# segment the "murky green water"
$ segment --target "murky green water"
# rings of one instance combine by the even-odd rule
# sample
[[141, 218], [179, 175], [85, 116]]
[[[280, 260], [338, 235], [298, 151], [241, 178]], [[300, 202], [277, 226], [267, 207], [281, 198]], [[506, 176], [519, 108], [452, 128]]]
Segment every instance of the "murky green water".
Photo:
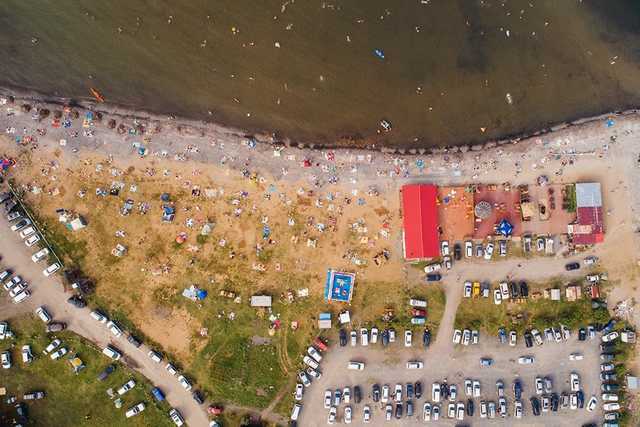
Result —
[[[376, 138], [379, 143], [426, 146], [471, 142], [536, 129], [549, 123], [640, 104], [640, 2], [635, 0], [421, 0], [276, 1], [266, 0], [109, 0], [3, 0], [0, 4], [0, 84], [24, 87], [59, 96], [89, 97], [88, 87], [97, 87], [109, 101], [154, 111], [220, 121], [253, 129], [276, 130], [285, 135], [309, 141], [326, 142], [345, 135], [374, 136], [379, 120], [385, 117], [393, 123], [392, 131]], [[384, 50], [384, 61], [372, 53], [375, 48]]]

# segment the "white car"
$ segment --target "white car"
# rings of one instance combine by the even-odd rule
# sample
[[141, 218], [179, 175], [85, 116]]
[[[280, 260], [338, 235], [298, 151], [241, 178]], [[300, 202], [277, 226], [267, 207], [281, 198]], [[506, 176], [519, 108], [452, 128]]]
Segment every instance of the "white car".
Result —
[[299, 383], [297, 383], [295, 388], [294, 395], [294, 399], [297, 401], [301, 401], [303, 397], [304, 388], [303, 384]]
[[13, 299], [13, 302], [17, 304], [22, 302], [26, 299], [30, 297], [31, 295], [30, 291], [26, 290], [22, 290], [19, 294], [15, 295]]
[[611, 342], [615, 340], [619, 337], [619, 333], [616, 331], [612, 331], [614, 332], [611, 332], [602, 336], [602, 342]]
[[50, 276], [59, 270], [61, 266], [57, 263], [53, 263], [45, 269], [43, 270], [43, 274], [45, 277], [49, 277]]
[[36, 233], [36, 229], [32, 226], [31, 226], [24, 228], [19, 234], [22, 239], [24, 239]]
[[463, 297], [468, 298], [470, 298], [472, 295], [472, 283], [469, 281], [465, 281], [463, 291]]
[[50, 314], [49, 314], [44, 306], [40, 306], [35, 311], [35, 313], [44, 323], [48, 323], [52, 321], [52, 318]]
[[39, 241], [40, 241], [40, 237], [38, 234], [34, 234], [26, 239], [25, 241], [25, 245], [28, 247], [32, 247], [34, 245]]
[[134, 406], [128, 409], [125, 414], [127, 418], [130, 418], [140, 413], [145, 410], [145, 405], [142, 401]]
[[336, 421], [337, 413], [337, 409], [335, 406], [331, 406], [328, 417], [327, 422], [327, 423], [331, 425], [335, 423]]
[[23, 345], [21, 351], [22, 359], [23, 363], [27, 364], [32, 362], [33, 360], [33, 356], [30, 345]]
[[376, 344], [378, 340], [379, 331], [378, 328], [374, 327], [372, 327], [370, 337], [371, 344]]
[[25, 218], [22, 219], [10, 227], [13, 232], [18, 231], [31, 224], [31, 222], [29, 219]]
[[509, 334], [509, 345], [512, 346], [516, 346], [517, 342], [517, 335], [516, 331], [512, 330]]
[[382, 388], [382, 392], [381, 399], [382, 403], [387, 403], [389, 400], [390, 388], [388, 384], [384, 384]]
[[543, 381], [541, 377], [535, 377], [535, 390], [537, 395], [539, 395], [543, 394], [544, 390], [543, 389]]
[[122, 355], [120, 351], [114, 347], [107, 345], [108, 346], [103, 349], [103, 354], [111, 359], [116, 361], [120, 359], [121, 359]]
[[10, 337], [10, 331], [9, 326], [7, 322], [0, 322], [0, 340], [4, 340], [6, 338]]
[[112, 321], [109, 321], [106, 326], [111, 331], [114, 336], [118, 337], [122, 336], [123, 332], [119, 325]]
[[346, 424], [350, 424], [352, 421], [352, 409], [350, 406], [346, 406], [344, 412], [344, 421]]
[[449, 251], [449, 246], [448, 241], [442, 241], [441, 244], [441, 255], [444, 256], [449, 256], [450, 252]]
[[470, 241], [466, 241], [465, 244], [465, 255], [468, 259], [469, 258], [473, 257], [473, 243]]
[[350, 333], [350, 342], [352, 347], [355, 347], [357, 344], [357, 335], [356, 331], [352, 330]]
[[578, 374], [574, 372], [570, 374], [570, 388], [572, 392], [576, 392], [580, 390], [580, 378]]
[[587, 256], [583, 261], [584, 265], [588, 266], [589, 265], [593, 265], [597, 263], [598, 261], [598, 257], [594, 256]]
[[43, 354], [47, 355], [48, 354], [50, 353], [59, 346], [61, 345], [61, 340], [59, 339], [55, 339], [43, 350]]
[[510, 298], [510, 296], [508, 284], [507, 282], [500, 282], [499, 285], [499, 287], [501, 295], [502, 300], [506, 300]]
[[486, 260], [490, 260], [492, 257], [494, 249], [494, 244], [490, 242], [491, 243], [488, 243], [485, 249], [484, 255], [484, 259]]
[[178, 378], [178, 380], [180, 384], [186, 391], [190, 391], [192, 389], [192, 385], [190, 381], [185, 377], [182, 375], [181, 374]]
[[169, 411], [169, 415], [171, 419], [177, 427], [179, 427], [183, 426], [185, 422], [183, 417], [181, 413], [177, 410], [173, 408]]
[[372, 413], [371, 408], [369, 405], [365, 405], [363, 409], [363, 419], [364, 423], [370, 423], [371, 421], [371, 415]]
[[535, 360], [533, 356], [522, 356], [518, 358], [518, 363], [523, 365], [532, 364], [533, 364]]
[[178, 371], [175, 366], [170, 363], [167, 363], [165, 367], [165, 369], [170, 375], [175, 376], [178, 374]]
[[537, 329], [533, 329], [532, 328], [531, 333], [536, 344], [536, 345], [540, 346], [544, 344], [543, 343], [542, 337], [540, 333]]
[[400, 384], [396, 384], [394, 392], [394, 400], [397, 402], [402, 402], [402, 385]]
[[514, 414], [515, 418], [520, 419], [523, 417], [523, 405], [521, 401], [520, 400], [516, 400], [514, 403]]
[[324, 394], [324, 407], [325, 409], [329, 409], [331, 407], [332, 395], [332, 391], [330, 390], [326, 390]]
[[131, 379], [121, 386], [117, 391], [118, 395], [123, 395], [135, 387], [136, 383], [133, 379]]
[[440, 402], [441, 396], [441, 384], [436, 382], [432, 384], [432, 401], [438, 403], [436, 402]]
[[31, 258], [34, 263], [36, 263], [43, 260], [48, 257], [49, 252], [48, 248], [44, 248], [39, 251], [34, 254], [33, 254]]
[[317, 362], [320, 363], [322, 359], [322, 357], [318, 351], [312, 346], [309, 346], [307, 349], [307, 354], [311, 357]]
[[153, 361], [156, 363], [161, 363], [162, 359], [162, 355], [159, 353], [153, 350], [150, 350], [148, 353], [148, 357]]
[[605, 402], [616, 402], [620, 399], [619, 398], [617, 394], [607, 393], [603, 393], [601, 396], [602, 400]]
[[92, 318], [97, 321], [101, 323], [105, 324], [108, 322], [108, 318], [102, 312], [95, 310], [89, 313]]
[[463, 332], [462, 345], [467, 346], [470, 344], [471, 336], [471, 331], [468, 329], [464, 329]]
[[56, 360], [68, 353], [68, 350], [64, 347], [63, 347], [59, 349], [52, 353], [51, 353], [50, 357], [52, 360]]
[[480, 381], [478, 380], [473, 380], [473, 397], [480, 397], [481, 393]]
[[349, 387], [345, 387], [342, 392], [342, 399], [345, 404], [349, 404], [350, 403], [351, 395], [351, 391]]
[[590, 398], [590, 399], [587, 403], [586, 407], [587, 411], [592, 412], [594, 411], [597, 405], [597, 399], [595, 395]]
[[502, 297], [501, 293], [499, 289], [494, 289], [494, 304], [496, 305], [500, 305], [502, 301]]
[[368, 330], [365, 328], [361, 328], [360, 331], [360, 335], [361, 345], [364, 346], [368, 346], [369, 339], [368, 334]]
[[423, 421], [429, 421], [431, 420], [432, 408], [430, 403], [426, 402], [423, 406]]
[[610, 402], [612, 403], [605, 403], [602, 405], [602, 409], [605, 411], [617, 411], [621, 408], [619, 403], [615, 402]]
[[347, 369], [352, 370], [364, 370], [365, 366], [366, 365], [362, 362], [353, 361], [349, 361], [347, 367]]
[[12, 365], [11, 362], [11, 355], [9, 351], [5, 351], [1, 353], [0, 354], [0, 361], [3, 369], [10, 369]]
[[408, 363], [407, 361], [406, 368], [409, 369], [422, 369], [424, 365], [423, 362], [419, 361], [409, 361]]
[[424, 267], [424, 272], [427, 273], [432, 273], [441, 270], [442, 266], [440, 263], [433, 263]]
[[318, 369], [319, 367], [319, 365], [314, 359], [310, 357], [305, 355], [303, 358], [303, 360], [304, 364], [314, 369]]
[[410, 330], [405, 330], [404, 335], [404, 346], [407, 347], [411, 347], [412, 345], [412, 331]]
[[453, 338], [452, 340], [454, 344], [460, 344], [462, 337], [462, 331], [458, 329], [455, 329], [454, 331]]
[[20, 294], [27, 289], [28, 285], [26, 282], [22, 282], [17, 285], [14, 286], [9, 292], [9, 297], [14, 298]]
[[572, 361], [579, 361], [584, 359], [584, 355], [581, 353], [573, 353], [569, 354], [569, 360]]

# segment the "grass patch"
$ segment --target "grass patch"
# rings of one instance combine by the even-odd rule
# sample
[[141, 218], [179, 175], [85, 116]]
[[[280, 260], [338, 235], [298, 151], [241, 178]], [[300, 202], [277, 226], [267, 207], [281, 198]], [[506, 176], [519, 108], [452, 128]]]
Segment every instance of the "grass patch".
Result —
[[522, 333], [527, 329], [534, 328], [542, 330], [553, 325], [563, 324], [573, 329], [592, 323], [603, 323], [608, 320], [609, 315], [606, 309], [592, 309], [590, 300], [585, 298], [573, 302], [542, 299], [535, 300], [529, 299], [520, 303], [510, 302], [506, 304], [495, 305], [492, 298], [463, 298], [457, 310], [455, 321], [455, 328], [460, 329], [468, 328], [482, 330], [490, 334], [496, 333], [499, 327], [504, 327]]
[[[45, 391], [47, 395], [45, 399], [27, 403], [30, 421], [28, 425], [39, 426], [73, 426], [84, 425], [107, 426], [173, 426], [167, 414], [170, 408], [166, 402], [157, 403], [150, 393], [151, 385], [140, 375], [118, 364], [115, 372], [102, 382], [95, 378], [110, 362], [91, 345], [77, 335], [66, 331], [56, 335], [72, 354], [77, 352], [80, 358], [84, 361], [86, 368], [76, 375], [71, 369], [66, 357], [56, 361], [42, 355], [42, 351], [54, 337], [45, 334], [43, 325], [39, 320], [29, 317], [10, 321], [10, 325], [16, 336], [14, 340], [1, 342], [1, 350], [11, 349], [13, 360], [12, 369], [0, 371], [0, 383], [7, 388], [8, 395], [15, 395], [20, 398], [26, 392], [37, 390]], [[136, 387], [122, 397], [123, 405], [121, 409], [116, 408], [106, 392], [108, 388], [118, 388], [132, 377], [137, 383]], [[127, 409], [142, 400], [148, 407], [139, 415], [128, 420], [124, 414]], [[23, 364], [20, 357], [20, 347], [30, 343], [35, 360], [29, 365]], [[0, 414], [8, 414], [11, 418], [15, 415], [12, 408], [6, 405], [4, 398], [0, 404]], [[5, 425], [4, 420], [0, 416], [0, 425]]]

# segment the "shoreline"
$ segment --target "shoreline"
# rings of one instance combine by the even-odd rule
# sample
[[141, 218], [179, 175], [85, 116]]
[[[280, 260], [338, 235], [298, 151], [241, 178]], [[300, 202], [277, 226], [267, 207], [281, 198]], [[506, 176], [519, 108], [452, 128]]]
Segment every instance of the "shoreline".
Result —
[[114, 104], [107, 102], [102, 103], [87, 99], [82, 100], [42, 94], [36, 91], [2, 86], [0, 90], [0, 98], [14, 98], [14, 105], [29, 103], [34, 107], [45, 108], [53, 111], [56, 107], [60, 109], [67, 105], [81, 110], [104, 114], [105, 119], [134, 120], [142, 120], [189, 135], [198, 134], [202, 137], [224, 135], [239, 138], [252, 138], [261, 143], [270, 145], [313, 150], [363, 150], [385, 154], [408, 155], [430, 155], [464, 153], [469, 151], [474, 152], [517, 144], [525, 140], [549, 134], [561, 130], [602, 120], [606, 118], [624, 117], [640, 113], [640, 107], [611, 111], [592, 116], [578, 118], [562, 122], [530, 132], [523, 132], [519, 134], [507, 135], [499, 139], [488, 139], [484, 142], [475, 144], [462, 142], [458, 145], [450, 146], [421, 147], [401, 146], [378, 146], [375, 142], [366, 144], [366, 137], [361, 144], [354, 140], [351, 145], [339, 143], [347, 139], [336, 139], [334, 144], [294, 141], [287, 137], [279, 138], [276, 133], [256, 132], [227, 125], [223, 123], [211, 122], [170, 115], [165, 115], [129, 106]]

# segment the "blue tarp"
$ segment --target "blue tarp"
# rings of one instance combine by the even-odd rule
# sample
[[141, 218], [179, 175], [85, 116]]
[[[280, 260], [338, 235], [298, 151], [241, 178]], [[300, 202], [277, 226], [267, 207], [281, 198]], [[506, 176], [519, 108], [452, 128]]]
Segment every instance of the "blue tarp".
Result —
[[208, 293], [206, 292], [208, 291], [204, 290], [201, 289], [197, 291], [196, 297], [200, 300], [202, 300], [206, 298]]

